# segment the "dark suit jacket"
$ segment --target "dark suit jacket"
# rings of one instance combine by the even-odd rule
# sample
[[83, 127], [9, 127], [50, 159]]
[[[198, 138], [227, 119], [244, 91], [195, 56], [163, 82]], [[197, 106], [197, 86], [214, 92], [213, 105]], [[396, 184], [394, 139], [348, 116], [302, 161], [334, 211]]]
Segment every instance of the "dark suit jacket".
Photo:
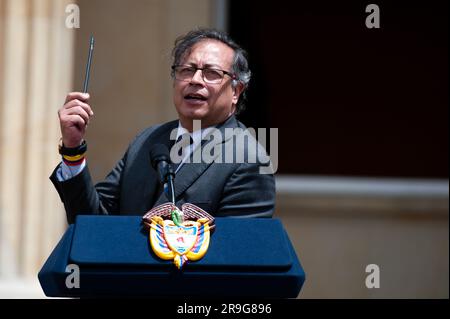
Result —
[[[179, 125], [177, 120], [163, 124], [150, 127], [137, 136], [129, 146], [124, 156], [102, 182], [94, 186], [90, 175], [88, 166], [78, 175], [66, 181], [59, 182], [56, 177], [56, 168], [50, 178], [56, 188], [65, 207], [68, 222], [73, 223], [77, 214], [98, 214], [143, 215], [153, 207], [168, 201], [159, 182], [157, 174], [150, 164], [149, 150], [152, 145], [158, 143], [164, 144], [170, 148], [174, 142], [170, 140], [170, 132]], [[259, 174], [260, 163], [251, 163], [247, 160], [243, 163], [186, 163], [182, 165], [175, 178], [176, 205], [180, 207], [184, 202], [189, 202], [198, 206], [214, 216], [271, 217], [273, 213], [275, 202], [275, 184], [273, 174]], [[238, 143], [232, 143], [233, 138], [218, 142], [223, 150], [233, 147], [235, 152], [243, 149], [248, 153], [258, 142], [253, 138], [249, 138], [246, 144]], [[246, 128], [232, 115], [227, 121], [217, 127], [223, 135], [226, 128]], [[266, 152], [259, 146], [258, 151]]]

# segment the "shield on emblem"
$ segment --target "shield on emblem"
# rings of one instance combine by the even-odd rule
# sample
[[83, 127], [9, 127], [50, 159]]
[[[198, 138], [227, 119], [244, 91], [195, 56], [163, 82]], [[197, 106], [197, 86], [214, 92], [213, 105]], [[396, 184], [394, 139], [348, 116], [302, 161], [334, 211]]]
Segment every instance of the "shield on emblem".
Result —
[[198, 225], [182, 226], [177, 226], [171, 221], [165, 220], [163, 230], [167, 243], [170, 249], [176, 252], [181, 255], [191, 250], [195, 243], [197, 239], [198, 229]]
[[143, 221], [150, 231], [149, 237], [151, 246], [154, 253], [163, 260], [172, 260], [178, 269], [181, 269], [184, 264], [188, 261], [197, 261], [203, 257], [208, 249], [210, 238], [210, 231], [214, 229], [214, 218], [200, 208], [190, 203], [186, 203], [181, 206], [186, 220], [179, 225], [175, 225], [174, 221], [170, 219], [172, 210], [179, 209], [174, 205], [170, 203], [166, 203], [152, 209], [143, 217]]

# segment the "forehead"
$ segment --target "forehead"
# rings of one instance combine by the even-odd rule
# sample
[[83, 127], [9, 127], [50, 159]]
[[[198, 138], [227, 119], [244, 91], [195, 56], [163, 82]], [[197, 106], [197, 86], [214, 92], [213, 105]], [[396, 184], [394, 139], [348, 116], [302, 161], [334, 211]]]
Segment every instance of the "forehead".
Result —
[[227, 68], [231, 67], [232, 62], [234, 55], [234, 50], [227, 45], [219, 41], [215, 40], [208, 40], [203, 40], [197, 43], [191, 47], [182, 60], [182, 64], [195, 64], [198, 66], [202, 66], [206, 64], [215, 65], [223, 68]]

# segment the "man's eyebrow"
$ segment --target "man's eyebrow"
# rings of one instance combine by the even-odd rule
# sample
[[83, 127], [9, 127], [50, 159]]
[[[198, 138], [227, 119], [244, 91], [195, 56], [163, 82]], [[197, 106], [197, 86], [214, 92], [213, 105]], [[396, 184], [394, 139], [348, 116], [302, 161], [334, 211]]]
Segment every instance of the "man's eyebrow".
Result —
[[204, 67], [211, 67], [222, 68], [220, 65], [216, 64], [212, 63], [214, 64], [210, 64], [206, 63], [208, 64], [204, 64]]
[[[209, 68], [211, 67], [221, 69], [222, 67], [220, 65], [212, 63], [207, 63], [202, 66], [205, 67]], [[188, 65], [196, 67], [199, 66], [196, 63], [192, 62], [187, 62], [186, 65]]]

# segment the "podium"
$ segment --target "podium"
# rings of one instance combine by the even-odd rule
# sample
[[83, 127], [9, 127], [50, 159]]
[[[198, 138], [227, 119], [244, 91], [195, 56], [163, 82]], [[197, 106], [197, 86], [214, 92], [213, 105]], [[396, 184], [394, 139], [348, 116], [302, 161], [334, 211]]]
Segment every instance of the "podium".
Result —
[[[209, 248], [205, 256], [199, 261], [189, 262], [179, 271], [171, 261], [165, 261], [158, 258], [151, 249], [148, 231], [141, 223], [141, 216], [106, 216], [80, 215], [74, 224], [69, 227], [39, 272], [38, 277], [44, 293], [51, 297], [182, 297], [244, 297], [297, 298], [305, 279], [305, 274], [281, 221], [277, 219], [245, 218], [215, 218], [216, 229], [212, 234]], [[79, 287], [69, 288], [66, 283], [67, 276], [76, 274], [66, 270], [68, 264], [79, 268]]]

